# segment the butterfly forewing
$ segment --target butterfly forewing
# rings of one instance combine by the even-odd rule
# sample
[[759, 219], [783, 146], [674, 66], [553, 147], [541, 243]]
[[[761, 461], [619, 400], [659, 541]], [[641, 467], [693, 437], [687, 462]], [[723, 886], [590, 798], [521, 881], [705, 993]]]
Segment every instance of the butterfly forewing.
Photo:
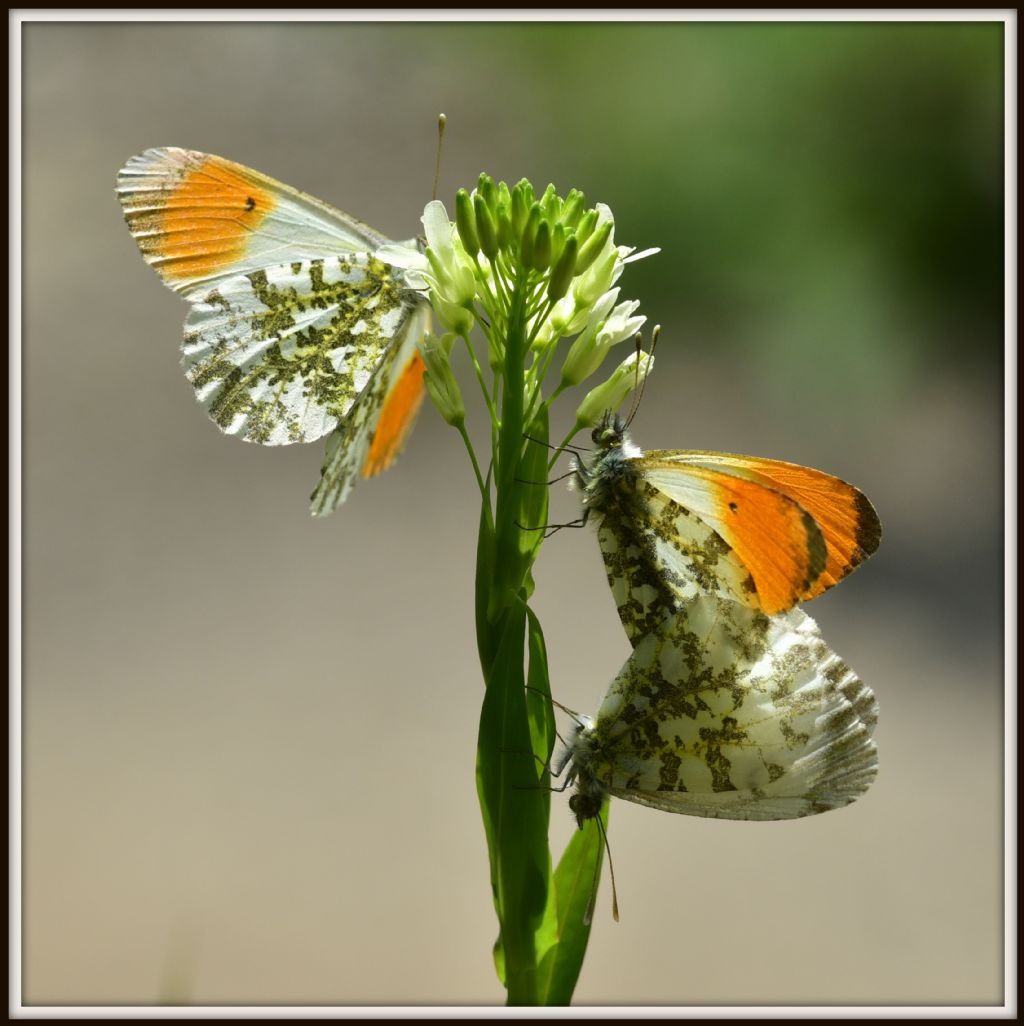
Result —
[[781, 493], [797, 503], [814, 521], [824, 540], [827, 552], [824, 568], [799, 597], [803, 600], [814, 598], [835, 584], [877, 550], [881, 537], [881, 526], [876, 512], [867, 497], [855, 487], [840, 479], [816, 470], [787, 462], [725, 453], [665, 450], [648, 452], [644, 458], [659, 465], [672, 464], [684, 472], [697, 468], [717, 481], [724, 475]]
[[118, 176], [117, 191], [130, 229], [146, 259], [171, 287], [187, 296], [226, 277], [296, 260], [314, 259], [344, 252], [370, 252], [389, 241], [386, 237], [329, 205], [251, 169], [214, 155], [171, 147], [151, 149], [129, 160]]
[[597, 784], [615, 796], [668, 811], [718, 818], [765, 820], [802, 817], [846, 805], [867, 790], [877, 771], [877, 753], [871, 735], [878, 717], [874, 695], [824, 643], [813, 621], [797, 609], [771, 618], [732, 601], [706, 596], [691, 600], [659, 629], [642, 639], [609, 690], [592, 726], [574, 742], [574, 771], [584, 787]]
[[756, 604], [766, 613], [771, 614], [791, 608], [804, 597], [825, 568], [827, 556], [826, 544], [814, 519], [796, 500], [772, 488], [725, 473], [697, 465], [656, 459], [648, 454], [638, 459], [643, 480], [702, 520], [719, 535], [749, 572], [755, 586]]
[[598, 524], [598, 539], [610, 586], [623, 627], [632, 644], [659, 628], [668, 615], [682, 604], [698, 596], [746, 597], [748, 602], [754, 585], [748, 571], [721, 537], [701, 519], [640, 478], [627, 506], [610, 507]]

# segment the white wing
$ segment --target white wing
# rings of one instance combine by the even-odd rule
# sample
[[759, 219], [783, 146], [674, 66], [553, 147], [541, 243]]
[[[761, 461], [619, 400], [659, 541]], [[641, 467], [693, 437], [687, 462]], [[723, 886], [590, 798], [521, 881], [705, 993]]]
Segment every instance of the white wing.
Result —
[[763, 820], [796, 818], [847, 805], [863, 793], [877, 774], [877, 751], [871, 736], [878, 716], [873, 692], [826, 646], [814, 622], [799, 610], [769, 618], [737, 603], [706, 596], [693, 599], [658, 631], [643, 638], [610, 688], [590, 729], [581, 732], [573, 755], [581, 786], [598, 786], [618, 797], [672, 812], [720, 818]]
[[613, 503], [603, 515], [597, 532], [609, 582], [624, 629], [633, 644], [658, 628], [669, 614], [694, 597], [712, 595], [727, 598], [748, 597], [754, 586], [746, 569], [726, 543], [710, 526], [646, 482], [641, 474], [638, 478], [627, 509]]
[[423, 302], [411, 309], [400, 329], [395, 342], [336, 431], [328, 439], [321, 479], [311, 498], [311, 514], [322, 517], [334, 511], [346, 498], [357, 476], [371, 476], [388, 467], [401, 450], [423, 397], [423, 364], [418, 354], [417, 343], [429, 326], [429, 307]]
[[419, 305], [393, 276], [391, 268], [364, 254], [350, 254], [278, 265], [225, 279], [194, 300], [185, 325], [183, 365], [200, 401], [221, 429], [256, 443], [274, 445], [317, 440], [338, 427], [362, 395], [372, 404], [373, 382], [379, 381], [396, 339], [404, 336], [413, 311]]

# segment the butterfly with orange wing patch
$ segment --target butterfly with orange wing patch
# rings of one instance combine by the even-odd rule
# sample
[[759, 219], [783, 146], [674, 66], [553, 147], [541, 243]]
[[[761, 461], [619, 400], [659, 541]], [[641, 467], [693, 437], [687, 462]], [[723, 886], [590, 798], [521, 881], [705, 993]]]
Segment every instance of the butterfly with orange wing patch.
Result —
[[402, 448], [423, 398], [423, 364], [415, 347], [429, 325], [429, 305], [409, 284], [402, 269], [380, 258], [381, 247], [416, 247], [414, 242], [396, 244], [373, 229], [325, 203], [241, 165], [206, 153], [168, 147], [151, 149], [129, 160], [118, 176], [117, 191], [130, 230], [145, 260], [191, 305], [185, 324], [182, 364], [200, 402], [221, 430], [261, 445], [282, 445], [328, 438], [321, 480], [312, 496], [311, 513], [323, 516], [341, 505], [358, 476], [372, 476], [388, 467]]

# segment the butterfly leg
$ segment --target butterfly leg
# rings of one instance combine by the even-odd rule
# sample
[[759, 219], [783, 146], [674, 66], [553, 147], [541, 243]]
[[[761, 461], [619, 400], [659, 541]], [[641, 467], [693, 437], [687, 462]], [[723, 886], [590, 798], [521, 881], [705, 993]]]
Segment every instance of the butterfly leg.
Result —
[[582, 517], [578, 519], [564, 524], [552, 525], [528, 526], [522, 524], [516, 520], [516, 526], [525, 531], [543, 531], [545, 539], [551, 536], [558, 531], [564, 528], [580, 528], [586, 525], [586, 518]]

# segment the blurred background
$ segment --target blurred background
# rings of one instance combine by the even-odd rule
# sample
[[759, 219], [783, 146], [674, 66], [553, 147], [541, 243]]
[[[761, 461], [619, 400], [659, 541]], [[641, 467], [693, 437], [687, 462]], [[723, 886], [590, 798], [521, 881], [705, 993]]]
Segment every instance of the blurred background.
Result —
[[[481, 689], [471, 618], [476, 493], [459, 439], [428, 407], [396, 469], [358, 488], [339, 514], [317, 523], [306, 514], [322, 446], [264, 450], [221, 435], [198, 407], [177, 363], [185, 305], [141, 261], [113, 195], [117, 169], [147, 146], [176, 145], [223, 154], [331, 202], [398, 239], [415, 236], [434, 173], [436, 114], [449, 115], [439, 194], [447, 203], [479, 174], [583, 190], [615, 211], [618, 241], [663, 252], [628, 269], [619, 284], [663, 330], [657, 363], [632, 433], [641, 446], [746, 452], [815, 466], [858, 484], [874, 501], [885, 527], [881, 551], [852, 578], [808, 607], [829, 642], [878, 694], [880, 778], [853, 807], [794, 823], [716, 823], [615, 802], [610, 827], [623, 921], [613, 924], [604, 887], [577, 1004], [996, 1003], [1002, 1001], [1003, 24], [32, 24], [24, 32], [24, 730], [23, 996], [26, 1003], [502, 1003], [490, 956], [496, 931], [473, 772]], [[592, 713], [627, 654], [592, 531], [563, 531], [549, 541], [538, 565], [536, 607], [547, 632], [555, 698]], [[553, 802], [556, 855], [574, 827], [564, 798]], [[551, 521], [573, 518], [576, 500], [558, 486]]]

